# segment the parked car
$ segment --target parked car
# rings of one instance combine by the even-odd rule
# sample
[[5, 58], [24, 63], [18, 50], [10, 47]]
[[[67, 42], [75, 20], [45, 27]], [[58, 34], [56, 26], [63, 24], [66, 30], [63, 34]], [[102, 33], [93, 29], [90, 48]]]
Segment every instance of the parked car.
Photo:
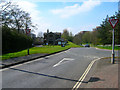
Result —
[[85, 47], [90, 47], [90, 45], [88, 44], [86, 44]]

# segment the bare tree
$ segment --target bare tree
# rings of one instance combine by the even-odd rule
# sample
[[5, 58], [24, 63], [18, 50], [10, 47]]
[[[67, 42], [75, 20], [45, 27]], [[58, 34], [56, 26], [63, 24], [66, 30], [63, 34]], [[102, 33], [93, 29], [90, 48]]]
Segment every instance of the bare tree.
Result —
[[8, 4], [3, 5], [6, 6], [7, 6], [5, 10], [4, 8], [4, 11], [2, 11], [3, 25], [5, 25], [11, 28], [14, 28], [18, 30], [18, 34], [20, 31], [20, 30], [24, 29], [28, 29], [30, 27], [36, 28], [35, 27], [32, 23], [31, 19], [30, 14], [22, 10], [17, 6], [19, 5], [15, 5], [9, 4], [9, 8], [8, 5]]

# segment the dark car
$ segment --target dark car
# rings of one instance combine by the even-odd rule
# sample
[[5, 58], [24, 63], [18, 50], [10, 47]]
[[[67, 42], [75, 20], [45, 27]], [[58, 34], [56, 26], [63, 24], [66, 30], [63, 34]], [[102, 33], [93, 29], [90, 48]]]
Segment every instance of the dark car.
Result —
[[86, 44], [85, 47], [90, 47], [90, 45], [88, 44]]

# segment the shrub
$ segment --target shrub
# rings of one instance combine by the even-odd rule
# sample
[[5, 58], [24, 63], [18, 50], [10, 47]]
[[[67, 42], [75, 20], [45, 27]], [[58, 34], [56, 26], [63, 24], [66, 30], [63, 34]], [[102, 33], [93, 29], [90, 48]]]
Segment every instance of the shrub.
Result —
[[31, 37], [26, 36], [25, 34], [19, 33], [14, 29], [9, 28], [5, 26], [3, 26], [2, 29], [2, 52], [3, 54], [7, 53], [16, 52], [27, 48], [32, 46], [32, 45], [33, 39], [32, 41]]

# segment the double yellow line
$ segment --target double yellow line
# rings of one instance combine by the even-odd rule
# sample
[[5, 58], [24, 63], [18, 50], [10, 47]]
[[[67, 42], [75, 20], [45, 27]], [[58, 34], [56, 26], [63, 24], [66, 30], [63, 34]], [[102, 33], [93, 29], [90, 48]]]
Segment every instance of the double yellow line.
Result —
[[77, 90], [80, 86], [87, 75], [94, 63], [96, 61], [102, 58], [98, 58], [98, 59], [93, 60], [89, 65], [85, 71], [79, 79], [77, 83], [76, 83], [72, 89], [73, 90]]

